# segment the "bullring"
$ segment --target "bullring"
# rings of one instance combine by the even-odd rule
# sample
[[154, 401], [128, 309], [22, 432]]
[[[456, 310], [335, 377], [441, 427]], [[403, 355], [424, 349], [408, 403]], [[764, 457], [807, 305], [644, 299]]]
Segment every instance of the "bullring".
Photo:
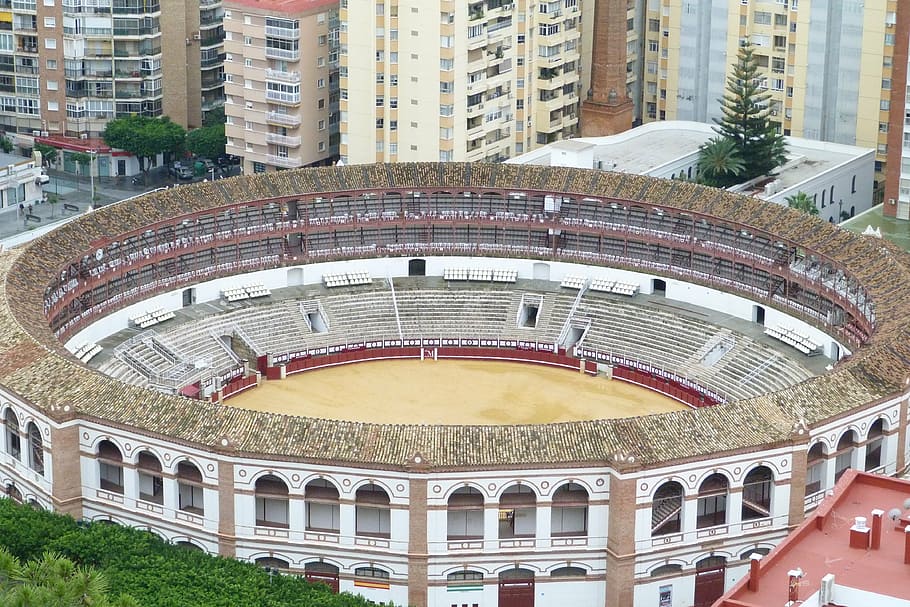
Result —
[[[151, 528], [170, 540], [335, 579], [341, 588], [402, 604], [558, 604], [563, 596], [616, 606], [655, 600], [660, 589], [670, 585], [679, 605], [699, 600], [696, 573], [735, 576], [750, 552], [770, 549], [824, 492], [844, 465], [862, 467], [878, 448], [876, 471], [894, 473], [906, 462], [908, 257], [886, 242], [861, 238], [781, 207], [686, 183], [589, 170], [451, 163], [358, 166], [283, 172], [181, 187], [101, 209], [0, 259], [5, 279], [0, 316], [4, 436], [1, 478], [12, 494], [79, 516]], [[552, 277], [604, 267], [649, 293], [663, 285], [668, 298], [686, 288], [818, 331], [835, 368], [829, 373], [759, 396], [663, 415], [536, 426], [392, 426], [269, 415], [155, 392], [115, 381], [80, 364], [63, 345], [138, 303], [210, 284], [241, 273], [278, 282], [293, 268], [358, 262], [407, 266], [411, 260], [425, 260], [427, 270], [457, 264], [511, 263], [526, 280], [548, 264]], [[502, 536], [501, 515], [530, 517], [528, 532]], [[163, 488], [161, 503], [143, 498], [143, 478], [158, 478]], [[284, 527], [259, 518], [258, 506], [286, 509]], [[199, 513], [181, 506], [186, 486], [200, 489]], [[556, 532], [554, 516], [583, 517], [584, 526]], [[377, 516], [384, 529], [358, 533], [359, 517]], [[459, 515], [473, 531], [458, 538], [445, 530]], [[308, 528], [307, 515], [328, 512], [330, 526]], [[753, 488], [768, 489], [758, 510], [749, 505]], [[105, 475], [120, 467], [120, 483], [104, 488]]]

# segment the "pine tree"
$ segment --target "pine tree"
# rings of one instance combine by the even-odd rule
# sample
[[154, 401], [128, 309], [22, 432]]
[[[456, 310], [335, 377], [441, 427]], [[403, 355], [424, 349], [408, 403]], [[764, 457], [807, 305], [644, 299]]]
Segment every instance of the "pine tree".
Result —
[[769, 120], [770, 112], [768, 105], [770, 93], [759, 88], [761, 76], [752, 45], [748, 42], [740, 47], [732, 73], [727, 79], [726, 93], [720, 101], [723, 117], [714, 121], [719, 125], [715, 129], [720, 135], [735, 142], [740, 157], [746, 168], [740, 176], [740, 181], [747, 181], [759, 176], [772, 174], [773, 170], [786, 161], [786, 146], [783, 136], [777, 133], [776, 126]]

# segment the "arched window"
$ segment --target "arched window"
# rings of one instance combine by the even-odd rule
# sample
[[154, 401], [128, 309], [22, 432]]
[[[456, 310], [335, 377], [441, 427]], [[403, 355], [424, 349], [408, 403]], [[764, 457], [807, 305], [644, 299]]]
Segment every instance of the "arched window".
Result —
[[468, 570], [454, 572], [447, 575], [447, 590], [452, 591], [483, 590], [483, 572]]
[[742, 520], [749, 520], [767, 517], [771, 515], [771, 492], [774, 481], [773, 472], [766, 466], [758, 466], [750, 471], [744, 479], [741, 516]]
[[663, 484], [656, 491], [652, 505], [651, 536], [659, 536], [681, 532], [683, 496], [683, 486], [674, 480]]
[[17, 503], [22, 503], [23, 497], [21, 491], [13, 483], [9, 483], [6, 487], [6, 495], [13, 501]]
[[44, 474], [44, 454], [43, 441], [40, 430], [34, 422], [29, 422], [27, 429], [29, 460], [28, 464], [31, 469], [42, 475]]
[[256, 526], [283, 528], [289, 528], [289, 505], [288, 488], [284, 481], [273, 475], [265, 475], [257, 479], [255, 486], [256, 520]]
[[578, 483], [570, 482], [562, 485], [554, 492], [551, 510], [551, 536], [582, 536], [587, 534], [588, 506], [589, 497], [586, 489]]
[[884, 420], [879, 418], [871, 425], [867, 434], [864, 471], [872, 471], [878, 468], [882, 465], [882, 448], [884, 437]]
[[4, 415], [6, 446], [6, 452], [19, 461], [21, 452], [21, 446], [19, 430], [19, 423], [17, 417], [11, 408], [8, 407]]
[[587, 573], [585, 569], [579, 567], [569, 566], [564, 566], [551, 570], [550, 575], [551, 577], [578, 578], [584, 578]]
[[536, 495], [528, 485], [513, 484], [504, 491], [500, 498], [499, 521], [499, 539], [506, 539], [524, 537], [534, 537], [536, 533]]
[[650, 573], [650, 577], [657, 577], [673, 575], [680, 575], [683, 569], [681, 564], [667, 564], [655, 568]]
[[163, 505], [163, 484], [161, 463], [155, 455], [148, 451], [141, 451], [138, 456], [137, 466], [138, 470], [139, 492], [139, 499], [145, 501]]
[[765, 556], [770, 553], [770, 548], [761, 547], [759, 548], [752, 548], [740, 554], [740, 560], [750, 560], [753, 555]]
[[853, 466], [853, 460], [856, 441], [856, 433], [852, 430], [847, 430], [840, 438], [837, 445], [835, 459], [835, 483], [842, 476], [845, 471]]
[[340, 496], [336, 486], [326, 479], [315, 479], [306, 484], [305, 490], [306, 510], [306, 530], [324, 531], [338, 533], [340, 528], [340, 507], [339, 502]]
[[380, 486], [371, 483], [363, 486], [358, 489], [355, 496], [355, 524], [356, 534], [387, 538], [390, 537], [390, 497]]
[[447, 507], [447, 538], [452, 540], [484, 538], [484, 498], [482, 493], [474, 487], [466, 486], [458, 489], [449, 496]]
[[807, 470], [805, 494], [807, 497], [822, 490], [822, 485], [825, 480], [825, 466], [827, 459], [824, 444], [818, 441], [811, 447], [807, 453]]
[[121, 451], [114, 443], [108, 440], [102, 440], [99, 444], [97, 453], [99, 468], [100, 488], [113, 493], [123, 494], [123, 463]]
[[260, 557], [255, 560], [255, 563], [268, 571], [278, 572], [279, 571], [288, 571], [290, 568], [290, 563], [286, 560], [274, 557]]
[[726, 524], [726, 507], [729, 484], [727, 478], [719, 473], [715, 473], [706, 478], [702, 483], [699, 489], [697, 507], [697, 529]]
[[193, 551], [204, 552], [204, 549], [192, 542], [185, 540], [180, 540], [174, 544], [179, 547], [184, 549]]
[[390, 572], [374, 567], [360, 567], [355, 569], [355, 577], [378, 580], [390, 580]]
[[184, 460], [177, 463], [177, 469], [178, 505], [179, 510], [199, 515], [204, 515], [204, 499], [203, 478], [201, 472], [196, 465], [189, 461]]

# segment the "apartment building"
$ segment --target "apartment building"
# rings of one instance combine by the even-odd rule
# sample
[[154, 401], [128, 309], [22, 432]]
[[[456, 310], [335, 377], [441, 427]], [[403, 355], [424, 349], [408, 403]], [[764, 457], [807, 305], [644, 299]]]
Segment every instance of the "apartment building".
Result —
[[162, 74], [165, 93], [163, 111], [171, 120], [188, 128], [204, 125], [208, 112], [222, 107], [224, 100], [223, 77], [224, 49], [223, 6], [221, 0], [162, 0], [163, 8], [161, 16], [162, 43], [164, 50], [164, 60], [167, 68]]
[[474, 0], [469, 2], [412, 0], [342, 0], [340, 54], [341, 161], [355, 163], [431, 160], [454, 161], [498, 161], [548, 143], [575, 135], [578, 130], [580, 95], [588, 82], [582, 70], [582, 53], [592, 29], [583, 28], [584, 0]]
[[[206, 111], [218, 106], [223, 98], [221, 72], [223, 55], [220, 0], [193, 0], [187, 3], [168, 0], [23, 0], [0, 0], [0, 128], [21, 151], [29, 151], [37, 140], [73, 151], [97, 151], [97, 140], [109, 120], [136, 114], [155, 117], [166, 115], [186, 127], [200, 126]], [[97, 171], [100, 176], [124, 174], [130, 163], [114, 163], [109, 156], [98, 156]]]
[[262, 172], [328, 163], [338, 156], [338, 0], [226, 0], [224, 16], [225, 40], [225, 101], [227, 152], [242, 157], [244, 172]]
[[910, 102], [910, 87], [908, 87], [908, 72], [910, 72], [910, 6], [905, 2], [898, 5], [894, 27], [896, 40], [891, 78], [892, 84], [891, 88], [892, 92], [888, 125], [888, 170], [886, 180], [883, 211], [884, 215], [906, 220], [910, 219]]
[[713, 0], [705, 3], [692, 0], [661, 0], [647, 3], [644, 20], [640, 25], [644, 37], [643, 120], [693, 120], [707, 123], [720, 116], [719, 98], [723, 96], [726, 77], [741, 45], [748, 39], [756, 48], [756, 55], [766, 75], [763, 85], [771, 94], [770, 105], [772, 115], [784, 134], [877, 149], [877, 179], [881, 181], [886, 158], [897, 0], [847, 0], [835, 3], [824, 0]]

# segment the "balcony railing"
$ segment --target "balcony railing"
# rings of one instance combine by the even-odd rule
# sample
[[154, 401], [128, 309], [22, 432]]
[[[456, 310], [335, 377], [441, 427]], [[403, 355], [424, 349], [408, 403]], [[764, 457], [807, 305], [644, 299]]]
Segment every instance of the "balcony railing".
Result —
[[295, 71], [289, 72], [270, 69], [266, 69], [266, 78], [268, 79], [291, 83], [299, 83], [301, 78], [300, 73]]
[[300, 53], [299, 49], [286, 49], [271, 47], [266, 47], [266, 57], [269, 58], [299, 61]]
[[268, 101], [280, 103], [288, 105], [300, 105], [300, 93], [292, 93], [267, 90], [266, 93], [266, 97]]
[[285, 28], [274, 26], [267, 26], [265, 28], [265, 32], [266, 36], [271, 36], [285, 39], [298, 40], [300, 37], [300, 29]]
[[293, 168], [301, 166], [302, 163], [300, 157], [292, 157], [290, 156], [286, 157], [274, 155], [267, 155], [267, 162], [272, 165], [289, 168]]
[[288, 126], [300, 126], [301, 120], [299, 116], [277, 112], [269, 112], [267, 116], [267, 121], [270, 123]]
[[301, 143], [301, 136], [287, 136], [271, 133], [266, 134], [266, 142], [270, 144], [283, 145], [291, 147], [299, 147]]

